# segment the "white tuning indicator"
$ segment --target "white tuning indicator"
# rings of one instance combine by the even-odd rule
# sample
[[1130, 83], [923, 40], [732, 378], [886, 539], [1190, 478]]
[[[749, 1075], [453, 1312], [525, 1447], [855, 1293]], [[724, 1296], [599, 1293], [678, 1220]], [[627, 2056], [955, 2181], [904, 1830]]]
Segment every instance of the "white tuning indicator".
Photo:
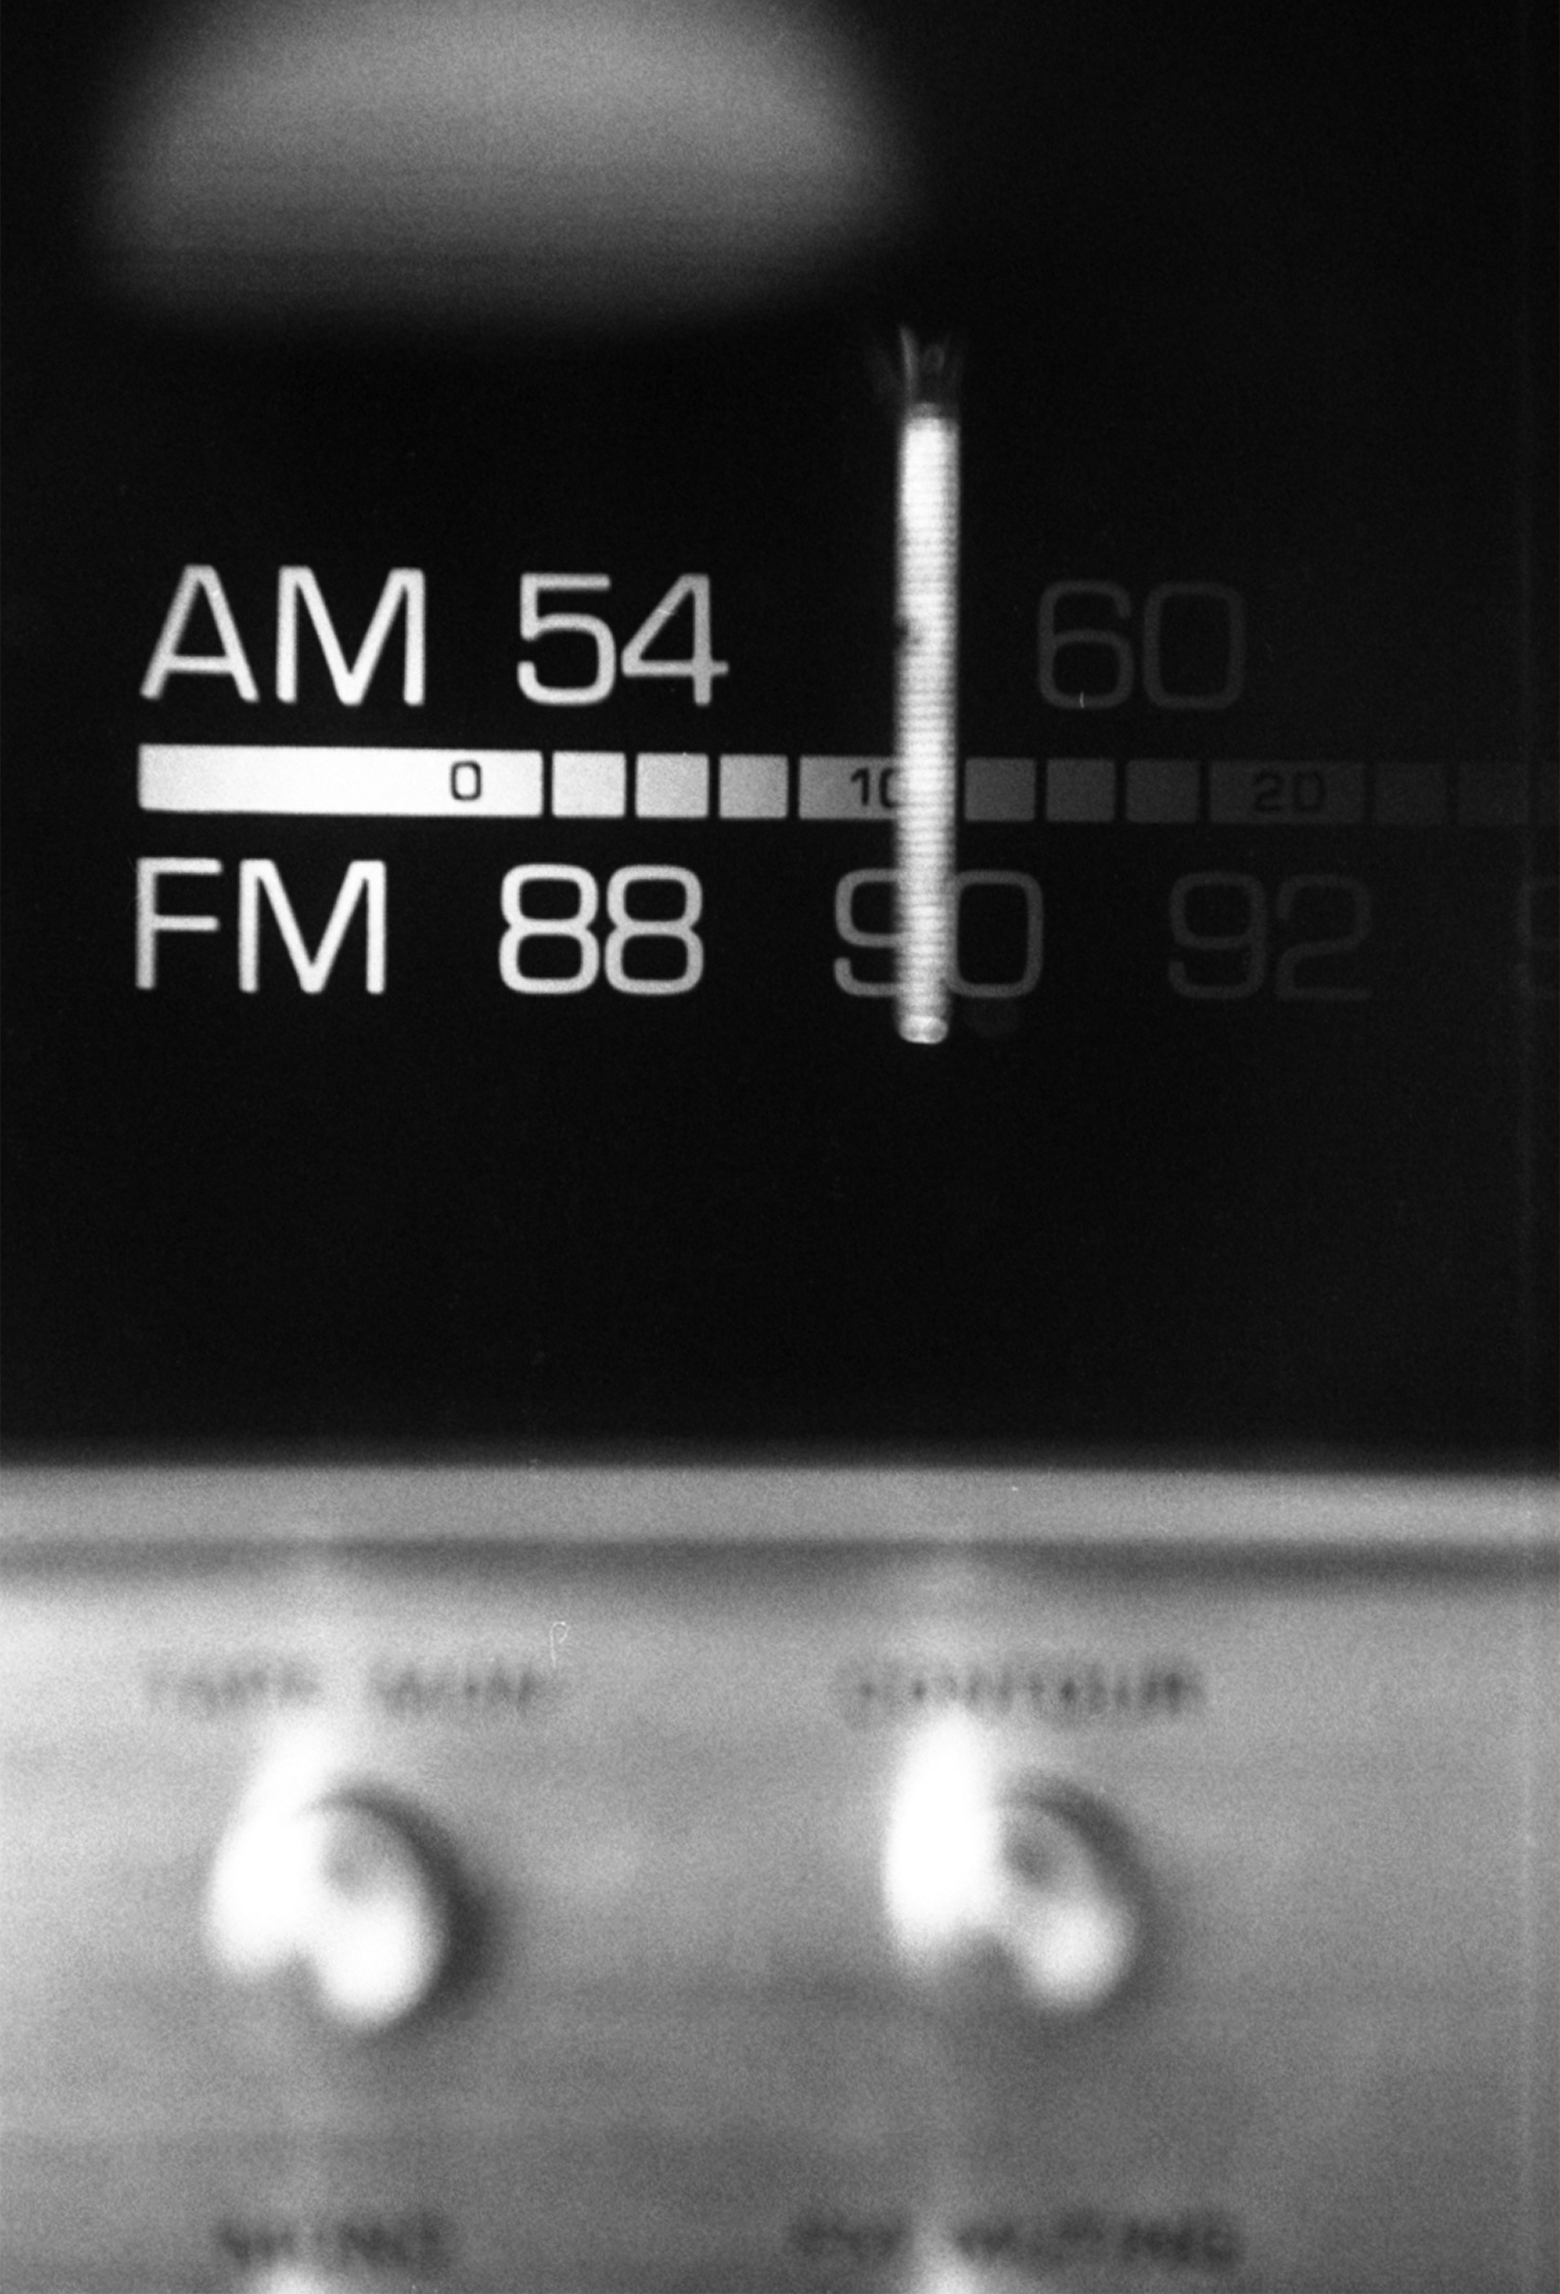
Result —
[[1031, 2006], [1065, 2017], [1095, 2010], [1121, 1989], [1138, 1957], [1143, 1926], [1140, 1903], [1117, 1825], [1100, 1803], [1059, 1779], [1005, 1776], [988, 1747], [963, 1724], [952, 1721], [929, 1728], [909, 1749], [892, 1802], [884, 1864], [884, 1892], [890, 1926], [906, 1960], [918, 1973], [941, 1974], [981, 1957], [1001, 1960]]
[[207, 1937], [213, 1958], [223, 1971], [244, 1982], [302, 1973], [327, 2019], [356, 2033], [375, 2034], [399, 2024], [432, 1996], [447, 1966], [452, 1915], [445, 1883], [403, 1821], [371, 1799], [343, 1793], [292, 1806], [261, 1806], [241, 1814], [215, 1859], [207, 1902]]
[[903, 337], [904, 387], [898, 457], [895, 742], [898, 771], [896, 861], [899, 907], [899, 944], [896, 1014], [898, 1032], [909, 1043], [936, 1044], [948, 1035], [950, 905], [957, 790], [957, 576], [959, 541], [959, 422], [954, 400], [954, 362], [946, 346], [920, 346], [907, 334]]

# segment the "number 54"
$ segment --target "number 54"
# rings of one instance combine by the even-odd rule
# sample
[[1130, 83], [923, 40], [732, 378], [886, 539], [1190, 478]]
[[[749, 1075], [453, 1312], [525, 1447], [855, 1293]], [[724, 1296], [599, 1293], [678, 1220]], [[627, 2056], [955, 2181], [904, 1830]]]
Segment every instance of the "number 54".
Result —
[[[594, 573], [526, 573], [520, 579], [519, 634], [527, 641], [568, 636], [584, 639], [594, 648], [594, 671], [583, 683], [546, 682], [533, 661], [524, 658], [516, 665], [519, 688], [528, 700], [552, 706], [585, 706], [603, 701], [613, 692], [617, 677], [688, 678], [696, 706], [709, 706], [715, 678], [728, 673], [729, 664], [713, 658], [710, 581], [706, 574], [683, 573], [619, 651], [610, 625], [594, 613], [546, 608], [547, 593], [570, 595], [607, 593], [611, 577]], [[648, 649], [686, 602], [691, 615], [690, 649], [686, 656], [650, 655]]]

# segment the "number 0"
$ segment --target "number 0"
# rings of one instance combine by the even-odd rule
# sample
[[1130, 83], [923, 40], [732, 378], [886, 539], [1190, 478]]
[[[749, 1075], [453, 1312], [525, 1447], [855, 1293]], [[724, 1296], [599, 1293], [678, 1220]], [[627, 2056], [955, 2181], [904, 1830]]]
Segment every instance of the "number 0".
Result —
[[[1232, 706], [1242, 693], [1245, 665], [1245, 610], [1241, 594], [1226, 584], [1208, 581], [1183, 581], [1157, 585], [1145, 600], [1143, 616], [1142, 669], [1145, 695], [1154, 706], [1171, 710], [1219, 710]], [[1208, 600], [1223, 611], [1225, 626], [1223, 679], [1215, 689], [1203, 692], [1173, 691], [1166, 687], [1162, 669], [1164, 622], [1166, 605], [1176, 601]]]

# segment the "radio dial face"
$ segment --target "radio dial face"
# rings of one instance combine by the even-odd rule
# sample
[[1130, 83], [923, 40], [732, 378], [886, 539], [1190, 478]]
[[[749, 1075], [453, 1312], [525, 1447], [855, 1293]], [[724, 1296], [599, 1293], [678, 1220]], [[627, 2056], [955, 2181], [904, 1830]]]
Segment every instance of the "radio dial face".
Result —
[[[901, 162], [890, 238], [721, 306], [589, 327], [526, 300], [546, 284], [528, 240], [507, 288], [493, 233], [527, 178], [493, 128], [500, 88], [534, 111], [555, 80], [459, 47], [570, 13], [461, 9], [434, 47], [401, 8], [294, 13], [237, 0], [227, 29], [100, 66], [122, 95], [74, 128], [98, 232], [24, 274], [15, 358], [47, 445], [12, 490], [13, 559], [30, 582], [10, 678], [10, 1029], [27, 1077], [22, 1187], [9, 1226], [13, 1434], [41, 1445], [780, 1444], [1492, 1462], [1552, 1436], [1556, 898], [1551, 626], [1525, 400], [1524, 85], [1516, 12], [1442, 0], [1417, 17], [1410, 72], [1392, 8], [1313, 10], [1275, 63], [1268, 17], [1230, 2], [1193, 25], [1151, 0], [1069, 26], [1013, 7], [972, 42], [956, 10], [861, 3], [837, 19]], [[364, 50], [384, 103], [337, 140], [309, 58]], [[658, 14], [669, 56], [742, 27], [739, 7]], [[82, 69], [64, 9], [44, 85], [68, 112]], [[492, 197], [430, 209], [484, 150], [500, 170]], [[581, 60], [580, 102], [655, 26]], [[721, 245], [717, 176], [683, 251]], [[310, 204], [336, 183], [351, 221], [333, 238]], [[341, 267], [356, 230], [374, 242], [355, 289]]]

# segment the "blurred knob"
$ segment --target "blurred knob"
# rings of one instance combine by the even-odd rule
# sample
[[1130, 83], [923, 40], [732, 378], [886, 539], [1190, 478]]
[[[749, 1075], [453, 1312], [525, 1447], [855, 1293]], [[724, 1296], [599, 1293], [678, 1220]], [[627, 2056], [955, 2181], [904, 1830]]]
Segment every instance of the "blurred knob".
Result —
[[1123, 1987], [1139, 1955], [1143, 1923], [1141, 1891], [1124, 1829], [1104, 1805], [1065, 1781], [1044, 1777], [1011, 1777], [980, 1739], [957, 1726], [927, 1730], [907, 1752], [892, 1802], [884, 1864], [885, 1900], [891, 1927], [904, 1956], [917, 1970], [936, 1975], [977, 1962], [999, 1960], [1033, 2007], [1069, 2016], [1097, 2008]]
[[274, 2267], [245, 2282], [250, 2294], [362, 2294], [362, 2280], [346, 2273], [322, 2269], [312, 2265], [289, 2262]]
[[1017, 1788], [999, 1803], [997, 1829], [998, 1870], [992, 1894], [991, 1929], [1009, 1957], [1025, 1991], [1036, 2004], [1057, 2013], [1080, 2013], [1101, 2005], [1123, 1985], [1137, 1958], [1142, 1918], [1118, 1830], [1104, 1808], [1068, 1788], [1038, 1783]]
[[432, 1858], [402, 1818], [371, 1799], [342, 1794], [283, 1809], [257, 1809], [242, 1815], [222, 1845], [213, 1868], [207, 1906], [208, 1941], [216, 1964], [240, 1980], [256, 1981], [301, 1969], [326, 2017], [348, 2029], [368, 2035], [400, 2023], [433, 1995], [449, 1960], [452, 1919], [449, 1891]]

